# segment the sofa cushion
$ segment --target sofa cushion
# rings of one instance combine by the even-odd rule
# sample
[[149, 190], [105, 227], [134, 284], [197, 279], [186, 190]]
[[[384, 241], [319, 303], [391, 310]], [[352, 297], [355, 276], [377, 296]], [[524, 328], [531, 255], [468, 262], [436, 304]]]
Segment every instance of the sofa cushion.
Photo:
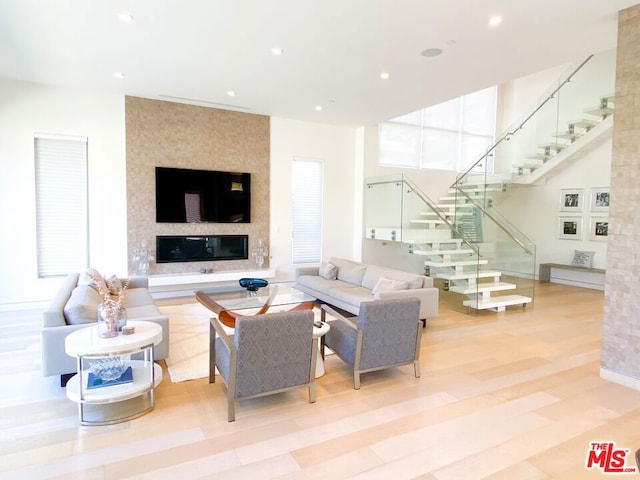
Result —
[[353, 305], [358, 305], [364, 301], [369, 301], [373, 300], [372, 291], [363, 287], [352, 286], [350, 287], [334, 287], [329, 290], [329, 295], [335, 299]]
[[69, 299], [65, 305], [63, 310], [67, 324], [73, 325], [80, 324], [97, 322], [98, 313], [97, 308], [102, 303], [102, 299], [98, 293], [93, 288], [88, 285], [79, 285], [73, 290]]
[[362, 281], [362, 286], [373, 290], [381, 277], [385, 277], [389, 279], [402, 281], [409, 284], [407, 288], [414, 289], [423, 288], [423, 278], [419, 275], [374, 265], [368, 265]]
[[154, 303], [149, 305], [144, 305], [126, 308], [127, 320], [131, 320], [144, 319], [152, 317], [157, 317], [160, 315], [162, 315], [158, 308]]
[[360, 263], [338, 258], [332, 257], [329, 262], [337, 267], [338, 267], [337, 279], [349, 283], [359, 286], [362, 284], [362, 280], [366, 270], [366, 266]]
[[319, 268], [319, 276], [325, 279], [330, 280], [336, 280], [337, 278], [338, 267], [330, 263], [323, 263]]
[[375, 295], [382, 292], [396, 291], [403, 290], [408, 290], [410, 286], [408, 282], [392, 279], [383, 276], [379, 278], [379, 279], [372, 291], [372, 294]]
[[310, 289], [317, 291], [317, 292], [328, 293], [330, 289], [334, 287], [351, 288], [355, 288], [355, 285], [337, 280], [328, 280], [319, 276], [311, 275], [309, 276], [301, 276], [297, 278], [297, 283]]
[[148, 289], [144, 288], [130, 288], [125, 291], [124, 296], [124, 304], [126, 308], [135, 307], [149, 305], [153, 305], [154, 303], [153, 299]]

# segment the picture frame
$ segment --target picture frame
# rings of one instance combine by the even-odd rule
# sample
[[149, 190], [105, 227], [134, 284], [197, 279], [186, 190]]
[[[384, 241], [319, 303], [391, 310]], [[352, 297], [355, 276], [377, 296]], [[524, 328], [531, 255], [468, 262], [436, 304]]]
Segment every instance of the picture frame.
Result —
[[576, 216], [560, 216], [558, 220], [558, 239], [577, 240], [581, 240], [582, 236], [582, 217]]
[[599, 187], [591, 189], [591, 212], [608, 212], [609, 208], [610, 196], [610, 191], [609, 187]]
[[581, 212], [583, 208], [583, 198], [584, 196], [583, 189], [560, 189], [560, 205], [559, 210], [565, 212]]
[[590, 222], [589, 239], [595, 241], [602, 241], [606, 242], [608, 237], [609, 223], [609, 218], [607, 217], [594, 216], [590, 218]]

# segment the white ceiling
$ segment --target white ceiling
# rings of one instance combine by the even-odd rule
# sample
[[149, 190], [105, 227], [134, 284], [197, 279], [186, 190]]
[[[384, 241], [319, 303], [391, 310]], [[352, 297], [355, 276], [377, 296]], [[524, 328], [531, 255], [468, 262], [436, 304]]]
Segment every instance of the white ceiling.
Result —
[[[54, 85], [169, 100], [181, 97], [183, 102], [288, 118], [342, 125], [370, 125], [466, 93], [575, 60], [616, 46], [617, 11], [635, 4], [638, 0], [119, 0], [0, 0], [0, 77]], [[488, 26], [489, 16], [500, 13], [504, 22], [494, 29]], [[442, 56], [429, 58], [420, 55], [427, 48], [442, 48]], [[122, 22], [117, 15], [128, 11], [135, 19], [130, 25]], [[285, 51], [279, 58], [272, 55], [271, 49], [277, 46]], [[114, 78], [113, 72], [124, 72], [125, 79]], [[379, 78], [382, 71], [390, 72], [389, 80]], [[227, 96], [229, 89], [238, 92], [236, 97]]]

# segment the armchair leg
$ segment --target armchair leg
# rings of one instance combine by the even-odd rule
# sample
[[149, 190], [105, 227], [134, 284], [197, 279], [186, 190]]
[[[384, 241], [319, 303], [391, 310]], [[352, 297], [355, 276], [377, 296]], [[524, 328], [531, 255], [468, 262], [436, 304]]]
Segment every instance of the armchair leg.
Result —
[[415, 376], [416, 378], [420, 378], [421, 374], [419, 361], [415, 359], [414, 364], [414, 370]]
[[316, 395], [315, 386], [315, 382], [311, 382], [310, 386], [309, 387], [309, 402], [311, 403], [315, 403], [316, 401]]
[[354, 370], [354, 389], [359, 390], [360, 388], [360, 372], [356, 370]]
[[227, 396], [228, 412], [228, 422], [232, 422], [235, 421], [235, 399], [229, 396]]

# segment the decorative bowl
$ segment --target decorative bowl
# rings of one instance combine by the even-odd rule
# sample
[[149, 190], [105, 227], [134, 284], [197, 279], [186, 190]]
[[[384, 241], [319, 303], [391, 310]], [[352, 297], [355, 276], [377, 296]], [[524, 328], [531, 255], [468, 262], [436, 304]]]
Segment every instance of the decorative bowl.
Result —
[[254, 292], [261, 288], [268, 286], [268, 281], [264, 279], [256, 278], [241, 278], [239, 281], [239, 285], [249, 291]]
[[93, 361], [90, 367], [90, 371], [98, 378], [104, 382], [108, 382], [119, 378], [129, 366], [129, 358], [128, 354], [123, 356], [117, 356], [98, 359]]

